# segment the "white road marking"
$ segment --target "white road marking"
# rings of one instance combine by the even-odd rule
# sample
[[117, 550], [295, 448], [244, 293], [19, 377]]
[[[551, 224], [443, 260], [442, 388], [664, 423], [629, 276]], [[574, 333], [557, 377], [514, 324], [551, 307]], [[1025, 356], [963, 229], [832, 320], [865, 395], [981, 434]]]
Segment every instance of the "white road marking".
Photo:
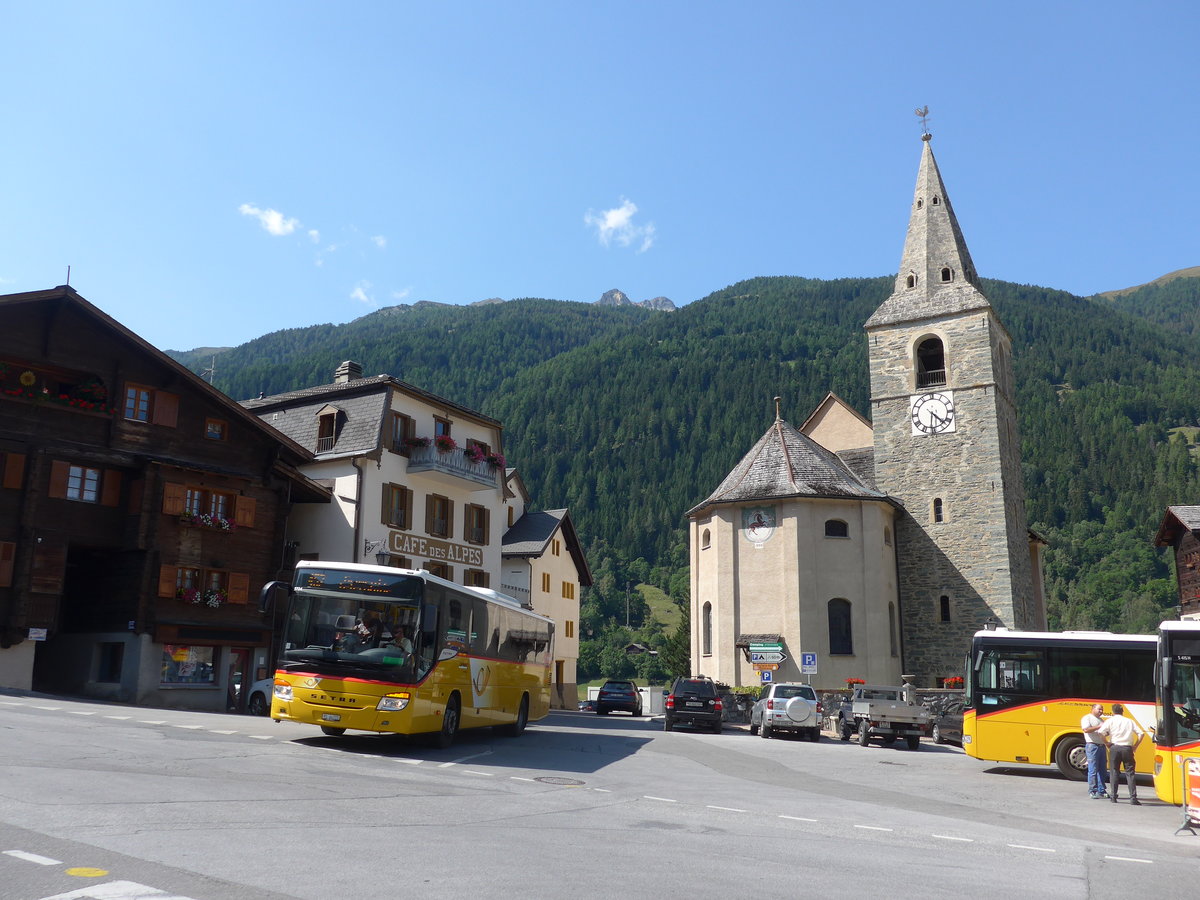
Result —
[[487, 777], [494, 777], [494, 773], [489, 773], [480, 771], [472, 770], [463, 770], [463, 774], [467, 774], [480, 776]]
[[253, 739], [266, 740], [272, 740], [274, 736], [268, 735], [249, 735], [249, 737]]
[[1106, 855], [1104, 858], [1109, 860], [1131, 862], [1147, 864], [1153, 864], [1153, 860], [1140, 858], [1132, 858]]
[[402, 763], [416, 766], [421, 764], [422, 760], [416, 759], [399, 758], [395, 761]]
[[34, 708], [43, 710], [52, 711], [58, 711], [62, 709], [61, 707], [53, 706], [34, 706]]
[[956, 836], [933, 834], [932, 837], [947, 840], [965, 842], [974, 842], [974, 839]]
[[104, 718], [108, 719], [119, 720], [128, 720], [132, 717], [130, 716], [105, 715]]
[[143, 724], [160, 725], [165, 724], [165, 721], [161, 720], [139, 720], [139, 724]]
[[210, 730], [212, 733], [224, 735], [233, 735], [239, 732], [232, 730]]
[[892, 832], [894, 829], [886, 827], [863, 825], [857, 824], [852, 827], [865, 830], [873, 830], [885, 832]]
[[745, 812], [748, 811], [744, 809], [727, 807], [714, 805], [708, 805], [707, 808], [716, 810], [738, 812]]
[[85, 716], [91, 716], [95, 715], [95, 711], [89, 711], [69, 710], [68, 712], [71, 714]]
[[663, 802], [667, 802], [674, 803], [679, 801], [669, 798], [665, 798], [649, 795], [643, 795], [643, 799], [653, 800]]
[[200, 725], [174, 724], [173, 727], [188, 730], [198, 730], [203, 728], [204, 726]]
[[593, 788], [594, 791], [599, 792], [607, 793], [611, 793], [612, 791], [608, 789], [597, 788]]
[[810, 818], [801, 817], [786, 815], [782, 815], [777, 816], [782, 819], [815, 823], [819, 821], [818, 820]]
[[528, 782], [535, 782], [535, 779], [526, 777], [516, 776], [510, 776], [510, 780], [514, 780]]
[[141, 900], [152, 897], [158, 900], [191, 900], [181, 895], [169, 895], [164, 891], [129, 881], [118, 881], [92, 885], [81, 889], [44, 898], [41, 900]]
[[1058, 852], [1054, 849], [1034, 846], [1013, 844], [1008, 844], [1009, 848], [1029, 850], [1038, 852], [1053, 853]]
[[63, 865], [61, 861], [46, 857], [18, 850], [10, 850], [8, 851], [3, 851], [4, 855], [8, 855], [22, 860], [46, 866], [53, 865]]

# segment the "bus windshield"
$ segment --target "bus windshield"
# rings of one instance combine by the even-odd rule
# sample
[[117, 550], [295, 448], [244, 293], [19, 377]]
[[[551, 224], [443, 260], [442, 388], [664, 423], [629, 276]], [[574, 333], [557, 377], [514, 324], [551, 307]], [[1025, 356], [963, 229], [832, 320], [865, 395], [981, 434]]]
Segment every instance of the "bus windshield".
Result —
[[1168, 746], [1177, 746], [1200, 740], [1200, 635], [1175, 632], [1167, 632], [1169, 640], [1166, 660], [1168, 681], [1166, 694], [1169, 698], [1173, 715], [1167, 717], [1160, 723], [1163, 734], [1159, 736], [1159, 743]]
[[424, 581], [411, 576], [305, 569], [299, 571], [284, 633], [283, 658], [288, 661], [329, 664], [340, 669], [348, 667], [387, 672], [390, 677], [403, 678], [412, 674], [420, 659], [430, 655], [421, 653], [420, 606]]

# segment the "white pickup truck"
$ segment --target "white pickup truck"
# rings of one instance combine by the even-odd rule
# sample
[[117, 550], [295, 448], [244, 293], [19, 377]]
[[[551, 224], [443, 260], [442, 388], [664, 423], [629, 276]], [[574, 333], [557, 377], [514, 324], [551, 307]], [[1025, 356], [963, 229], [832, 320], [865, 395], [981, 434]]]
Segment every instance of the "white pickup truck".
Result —
[[838, 726], [842, 740], [847, 741], [857, 732], [860, 745], [866, 747], [873, 737], [888, 746], [900, 737], [904, 737], [910, 750], [919, 750], [921, 736], [930, 734], [930, 717], [927, 709], [917, 702], [915, 691], [910, 685], [898, 686], [864, 685], [855, 687], [849, 706], [841, 711]]

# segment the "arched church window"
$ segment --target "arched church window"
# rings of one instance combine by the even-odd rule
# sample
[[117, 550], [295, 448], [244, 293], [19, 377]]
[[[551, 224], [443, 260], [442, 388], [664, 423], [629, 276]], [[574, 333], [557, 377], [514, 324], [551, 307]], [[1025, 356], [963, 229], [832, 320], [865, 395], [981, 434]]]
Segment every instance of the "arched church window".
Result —
[[853, 655], [853, 649], [851, 615], [851, 604], [847, 599], [837, 598], [828, 601], [829, 651], [831, 655]]
[[702, 653], [706, 656], [711, 656], [712, 652], [712, 607], [711, 603], [707, 602], [703, 605], [702, 620]]
[[918, 344], [916, 350], [916, 385], [918, 389], [935, 386], [943, 386], [947, 384], [947, 373], [943, 343], [938, 337], [928, 337]]
[[938, 196], [934, 196], [931, 201], [933, 205], [939, 205], [940, 201], [939, 197]]
[[952, 281], [952, 270], [948, 267], [942, 267], [940, 273], [942, 283], [947, 283]]
[[701, 538], [701, 549], [708, 549], [711, 544], [711, 534], [710, 529], [706, 528], [702, 531]]
[[910, 272], [906, 278], [906, 288], [914, 288], [916, 284], [917, 280], [916, 275]]
[[934, 498], [932, 505], [932, 521], [935, 523], [940, 523], [944, 521], [944, 510], [942, 498]]
[[921, 199], [917, 199], [916, 204], [916, 208], [920, 210], [923, 206], [923, 200]]
[[950, 597], [947, 595], [942, 595], [939, 600], [940, 612], [940, 620], [943, 622], [950, 622], [951, 618]]
[[847, 523], [841, 520], [832, 519], [825, 522], [825, 537], [847, 538], [849, 536]]

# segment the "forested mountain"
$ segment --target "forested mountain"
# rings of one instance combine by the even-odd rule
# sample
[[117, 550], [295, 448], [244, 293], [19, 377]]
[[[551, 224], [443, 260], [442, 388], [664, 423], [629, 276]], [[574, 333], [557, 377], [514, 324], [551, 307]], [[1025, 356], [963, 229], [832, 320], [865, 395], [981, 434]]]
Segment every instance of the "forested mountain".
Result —
[[[506, 454], [522, 472], [542, 508], [570, 507], [598, 582], [584, 597], [581, 634], [607, 634], [615, 644], [633, 635], [622, 628], [629, 584], [652, 583], [679, 600], [687, 594], [685, 512], [705, 497], [773, 422], [773, 396], [783, 397], [783, 416], [798, 426], [831, 389], [869, 418], [867, 341], [861, 325], [893, 289], [893, 277], [828, 281], [776, 276], [741, 282], [670, 313], [635, 307], [531, 299], [473, 307], [392, 307], [347, 324], [277, 332], [217, 355], [215, 385], [237, 399], [327, 382], [342, 359], [358, 359], [367, 374], [386, 372], [494, 416], [506, 425]], [[1109, 297], [1087, 299], [1044, 288], [987, 280], [982, 286], [1013, 338], [1030, 526], [1047, 540], [1046, 575], [1052, 627], [1145, 630], [1176, 605], [1167, 553], [1150, 544], [1166, 505], [1200, 502], [1200, 481], [1189, 437], [1200, 424], [1200, 377], [1194, 328], [1200, 278], [1182, 278]], [[212, 354], [173, 354], [198, 371], [210, 367]], [[635, 596], [630, 626], [641, 626], [645, 606]], [[652, 628], [638, 636], [662, 647], [667, 638]]]

